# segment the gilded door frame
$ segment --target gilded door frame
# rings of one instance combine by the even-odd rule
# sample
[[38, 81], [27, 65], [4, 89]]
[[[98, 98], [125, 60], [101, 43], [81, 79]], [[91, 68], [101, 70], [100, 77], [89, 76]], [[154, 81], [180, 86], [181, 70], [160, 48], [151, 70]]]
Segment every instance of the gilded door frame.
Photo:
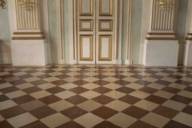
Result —
[[[121, 64], [123, 63], [128, 64], [132, 64], [131, 57], [132, 59], [131, 42], [131, 24], [132, 4], [132, 0], [128, 0], [128, 8], [129, 6], [128, 13], [128, 17], [129, 17], [127, 25], [128, 29], [127, 33], [126, 33], [129, 39], [125, 39], [125, 45], [127, 48], [125, 50], [125, 62], [123, 62], [122, 58], [122, 54], [121, 52], [122, 48], [122, 44], [120, 35], [122, 35], [122, 20], [123, 14], [122, 16], [123, 10], [123, 1], [121, 0], [117, 0], [118, 2], [118, 12], [117, 12], [119, 16], [117, 23], [117, 38], [116, 55], [116, 62], [112, 63], [115, 64]], [[77, 65], [78, 63], [78, 53], [79, 53], [77, 45], [77, 27], [78, 27], [76, 23], [77, 21], [76, 17], [77, 13], [76, 2], [78, 0], [73, 0], [73, 21], [74, 27], [73, 25], [74, 36], [73, 53], [73, 58], [75, 61]]]

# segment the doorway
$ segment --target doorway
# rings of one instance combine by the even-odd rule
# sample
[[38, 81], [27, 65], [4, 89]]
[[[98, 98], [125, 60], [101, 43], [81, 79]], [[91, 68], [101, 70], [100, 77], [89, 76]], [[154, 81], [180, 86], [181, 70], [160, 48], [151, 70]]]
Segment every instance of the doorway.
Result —
[[118, 20], [117, 21], [118, 15], [118, 0], [78, 0], [74, 2], [75, 12], [75, 22], [74, 24], [75, 28], [76, 46], [75, 51], [78, 65], [79, 64], [116, 64], [118, 48], [117, 47], [118, 40], [117, 37], [117, 32], [118, 28], [117, 24]]

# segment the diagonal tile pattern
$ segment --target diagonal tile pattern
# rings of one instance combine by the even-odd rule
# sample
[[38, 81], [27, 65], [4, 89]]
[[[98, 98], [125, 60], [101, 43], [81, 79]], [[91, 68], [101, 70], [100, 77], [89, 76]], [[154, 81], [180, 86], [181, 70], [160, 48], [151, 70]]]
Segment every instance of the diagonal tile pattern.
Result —
[[55, 66], [37, 67], [12, 67], [8, 66], [0, 67], [0, 128], [192, 128], [192, 68], [153, 68], [133, 67], [114, 65], [53, 65]]

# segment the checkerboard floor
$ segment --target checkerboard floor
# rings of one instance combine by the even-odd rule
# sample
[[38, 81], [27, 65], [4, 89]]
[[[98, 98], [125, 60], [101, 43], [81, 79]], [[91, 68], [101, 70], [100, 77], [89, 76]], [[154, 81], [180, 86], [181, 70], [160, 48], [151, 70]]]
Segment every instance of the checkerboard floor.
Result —
[[51, 66], [35, 68], [23, 67], [24, 68], [4, 67], [0, 67], [0, 128], [192, 128], [192, 68], [149, 68], [135, 67], [119, 66], [101, 65], [103, 66], [92, 65], [88, 66], [84, 65], [64, 65], [62, 66]]

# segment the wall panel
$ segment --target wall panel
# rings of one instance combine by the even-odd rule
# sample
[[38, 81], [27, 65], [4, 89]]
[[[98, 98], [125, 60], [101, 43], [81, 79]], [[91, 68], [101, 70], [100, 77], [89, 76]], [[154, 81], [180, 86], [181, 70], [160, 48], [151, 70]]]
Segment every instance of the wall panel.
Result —
[[16, 13], [17, 29], [20, 30], [39, 30], [40, 28], [40, 17], [41, 13], [39, 13], [40, 11], [40, 1], [38, 0], [31, 0], [29, 1], [35, 4], [32, 4], [34, 7], [28, 10], [27, 9], [25, 5], [20, 1], [22, 0], [16, 0], [15, 3], [16, 9]]

